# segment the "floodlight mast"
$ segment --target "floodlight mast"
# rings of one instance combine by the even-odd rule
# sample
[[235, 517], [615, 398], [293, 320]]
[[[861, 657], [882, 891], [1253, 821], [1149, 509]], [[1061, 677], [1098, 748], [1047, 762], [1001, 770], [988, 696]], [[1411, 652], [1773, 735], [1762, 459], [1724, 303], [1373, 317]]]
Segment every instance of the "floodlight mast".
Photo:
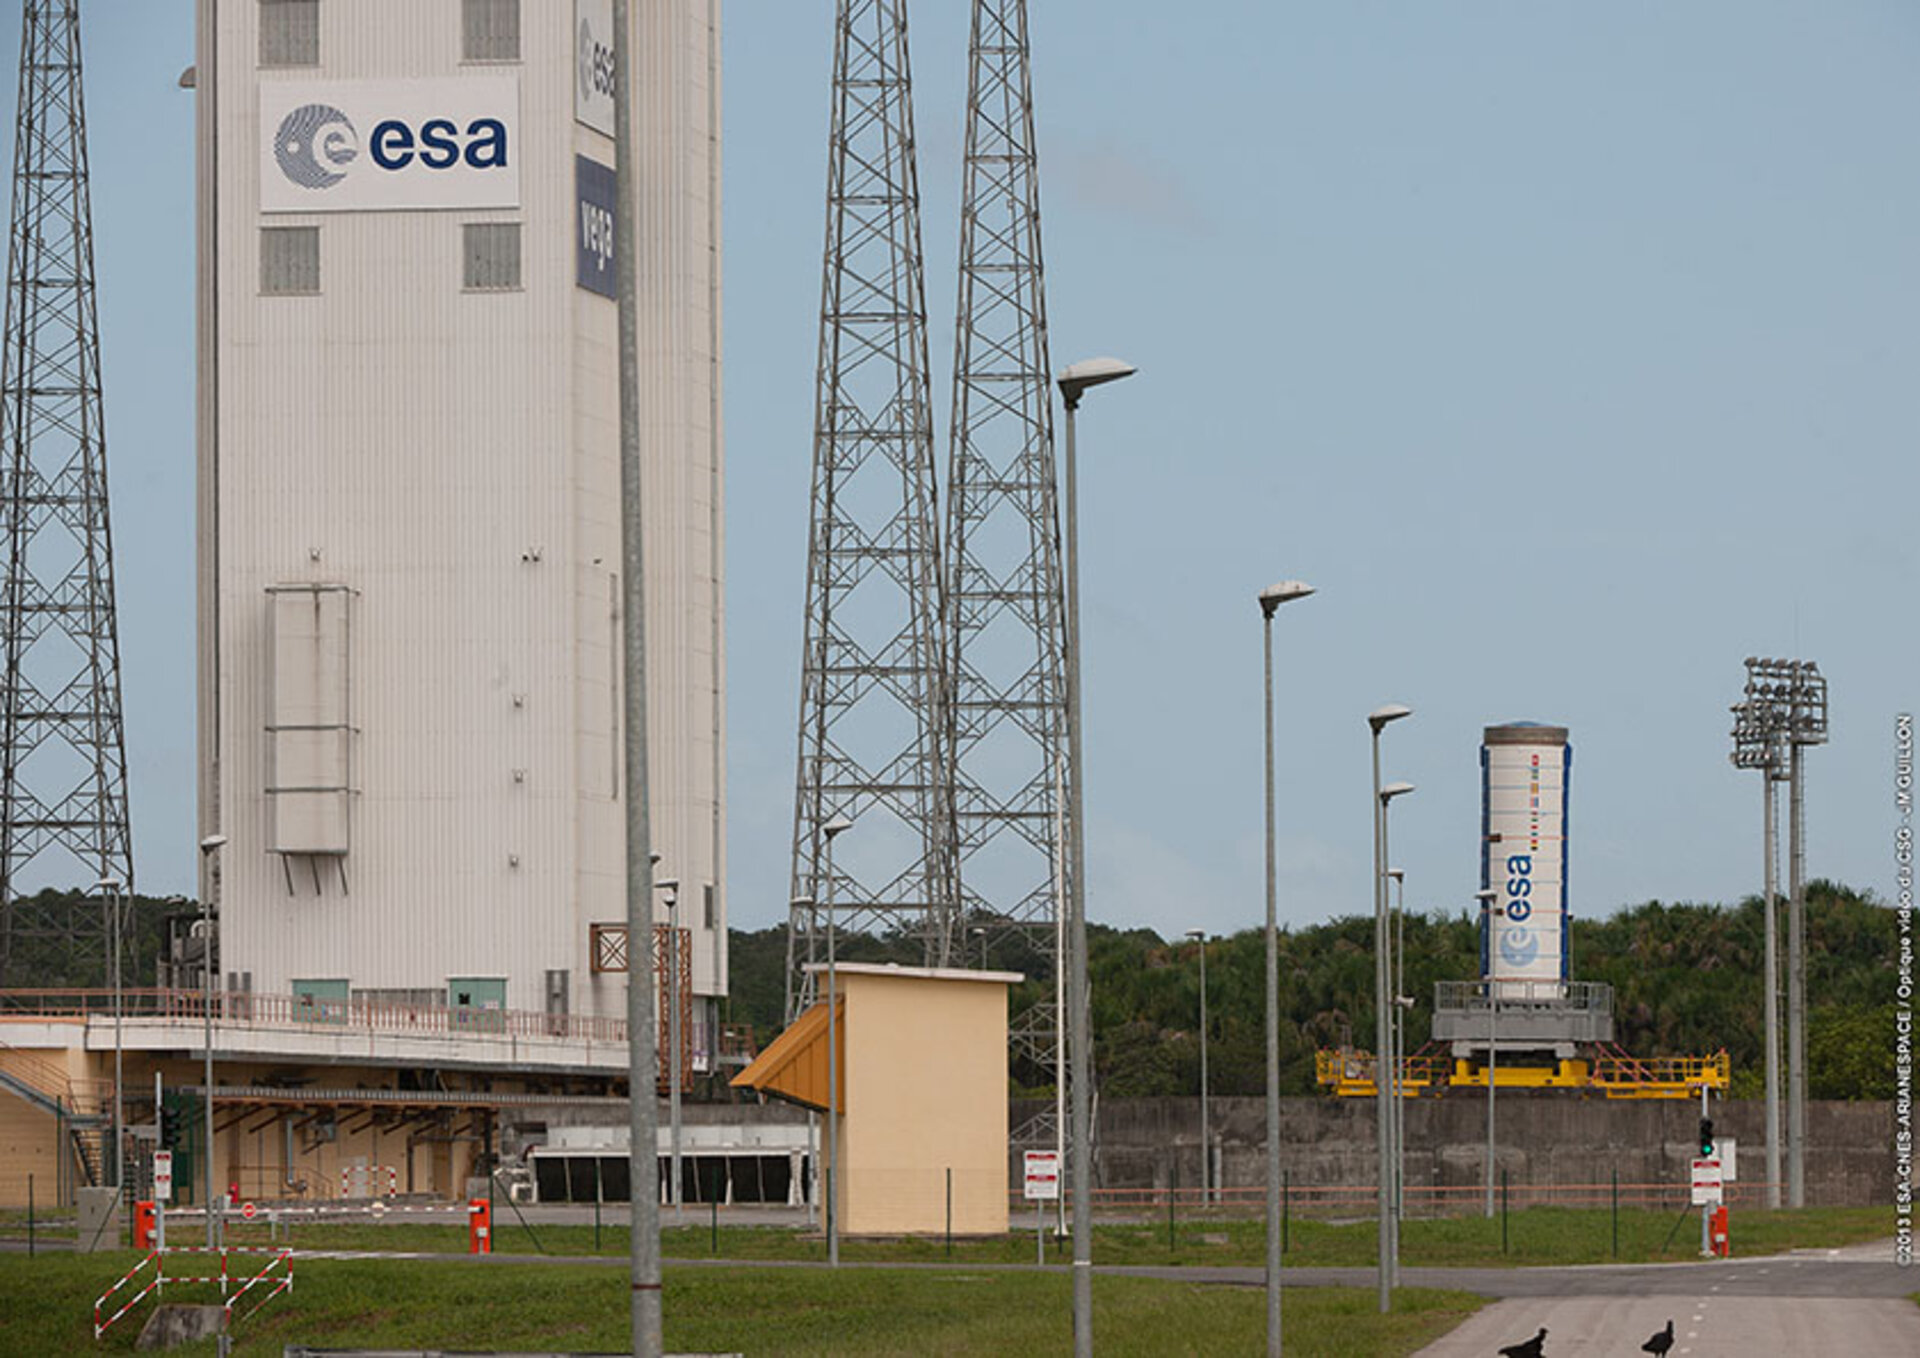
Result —
[[[1806, 1076], [1805, 1066], [1804, 825], [1804, 747], [1827, 742], [1827, 684], [1813, 661], [1749, 657], [1745, 720], [1748, 746], [1761, 735], [1775, 735], [1786, 749], [1789, 790], [1789, 914], [1787, 972], [1787, 1203], [1795, 1208], [1805, 1206]], [[1742, 715], [1736, 713], [1736, 763], [1741, 752]]]
[[1759, 770], [1763, 776], [1763, 927], [1765, 936], [1762, 983], [1763, 991], [1766, 1202], [1770, 1210], [1782, 1205], [1779, 998], [1779, 977], [1776, 864], [1777, 784], [1785, 778], [1779, 732], [1774, 730], [1770, 709], [1757, 695], [1758, 686], [1750, 676], [1747, 685], [1748, 698], [1730, 708], [1734, 718], [1731, 762], [1738, 768]]

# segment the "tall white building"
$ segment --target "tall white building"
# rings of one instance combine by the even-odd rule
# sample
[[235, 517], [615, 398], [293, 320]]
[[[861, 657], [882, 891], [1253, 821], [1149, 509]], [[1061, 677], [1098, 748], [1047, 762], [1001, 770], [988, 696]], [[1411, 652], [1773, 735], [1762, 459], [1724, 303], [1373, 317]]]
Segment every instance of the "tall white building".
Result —
[[636, 200], [615, 203], [610, 0], [199, 0], [201, 826], [217, 835], [222, 971], [257, 996], [286, 995], [319, 1022], [354, 1000], [606, 1016], [623, 1014], [625, 975], [595, 970], [591, 929], [625, 919], [619, 672], [620, 532], [612, 219], [625, 211], [638, 231], [652, 844], [692, 937], [693, 1047], [704, 1065], [726, 983], [720, 356], [718, 0], [635, 3]]

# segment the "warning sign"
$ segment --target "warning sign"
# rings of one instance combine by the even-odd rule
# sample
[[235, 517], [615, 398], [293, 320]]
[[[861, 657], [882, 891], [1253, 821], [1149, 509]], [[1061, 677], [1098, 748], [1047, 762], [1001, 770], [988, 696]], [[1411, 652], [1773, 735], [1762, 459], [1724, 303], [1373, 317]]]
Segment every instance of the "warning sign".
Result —
[[1717, 1206], [1722, 1203], [1724, 1178], [1721, 1161], [1716, 1158], [1696, 1158], [1691, 1161], [1691, 1204], [1697, 1206]]
[[173, 1186], [173, 1152], [166, 1150], [156, 1150], [153, 1154], [152, 1164], [153, 1180], [153, 1197], [156, 1202], [171, 1202]]
[[1052, 1151], [1027, 1151], [1024, 1157], [1025, 1177], [1025, 1201], [1054, 1201], [1060, 1197], [1060, 1154]]

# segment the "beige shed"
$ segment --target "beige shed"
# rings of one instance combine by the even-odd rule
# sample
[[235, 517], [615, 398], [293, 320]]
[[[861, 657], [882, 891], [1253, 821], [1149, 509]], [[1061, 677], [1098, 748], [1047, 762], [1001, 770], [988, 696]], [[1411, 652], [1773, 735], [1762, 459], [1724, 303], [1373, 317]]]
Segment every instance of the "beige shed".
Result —
[[[840, 1230], [847, 1235], [938, 1233], [950, 1226], [956, 1234], [998, 1234], [1008, 1230], [1007, 987], [1023, 979], [1020, 973], [843, 963], [835, 968], [835, 1038], [839, 1053], [838, 1109], [845, 1171], [838, 1186]], [[825, 1113], [829, 1112], [827, 1000], [808, 1009], [731, 1082]], [[831, 1123], [822, 1119], [821, 1164], [833, 1165]], [[819, 993], [829, 991], [825, 967], [816, 967]]]

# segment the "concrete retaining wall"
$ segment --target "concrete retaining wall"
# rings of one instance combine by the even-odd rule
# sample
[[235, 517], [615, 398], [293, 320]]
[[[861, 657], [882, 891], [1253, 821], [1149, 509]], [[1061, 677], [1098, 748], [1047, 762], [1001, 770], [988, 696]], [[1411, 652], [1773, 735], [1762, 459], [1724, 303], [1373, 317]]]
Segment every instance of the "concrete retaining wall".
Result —
[[[1685, 1183], [1689, 1160], [1697, 1153], [1698, 1101], [1688, 1100], [1615, 1101], [1513, 1091], [1496, 1100], [1496, 1162], [1514, 1185], [1606, 1184], [1615, 1172], [1621, 1185]], [[1096, 1185], [1105, 1188], [1197, 1187], [1202, 1182], [1198, 1098], [1100, 1100]], [[1893, 1114], [1888, 1102], [1810, 1102], [1806, 1197], [1811, 1205], [1869, 1205], [1892, 1202]], [[1294, 1185], [1372, 1185], [1375, 1181], [1375, 1122], [1373, 1100], [1314, 1097], [1282, 1100], [1282, 1164]], [[1469, 1095], [1409, 1102], [1406, 1112], [1406, 1171], [1409, 1188], [1481, 1185], [1485, 1169], [1485, 1099]], [[1209, 1108], [1223, 1187], [1259, 1186], [1265, 1173], [1265, 1104], [1258, 1098], [1215, 1098]], [[1765, 1179], [1764, 1106], [1760, 1101], [1715, 1101], [1715, 1135], [1737, 1140], [1740, 1183], [1758, 1185]], [[1016, 1100], [1012, 1119], [1017, 1126], [1040, 1105]]]

